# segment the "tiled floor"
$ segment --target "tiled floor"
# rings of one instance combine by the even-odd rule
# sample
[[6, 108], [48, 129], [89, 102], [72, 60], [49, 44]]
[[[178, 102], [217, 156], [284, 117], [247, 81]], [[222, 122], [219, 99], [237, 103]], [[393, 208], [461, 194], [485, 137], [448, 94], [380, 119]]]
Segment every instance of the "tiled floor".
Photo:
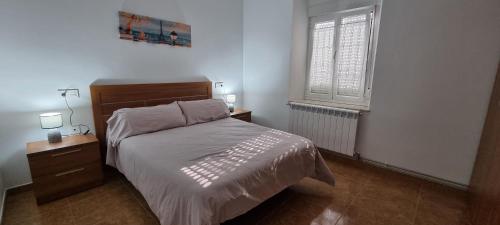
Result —
[[[332, 187], [311, 179], [307, 179], [277, 195], [246, 214], [223, 224], [228, 225], [254, 224], [265, 225], [289, 225], [296, 224], [311, 225], [328, 224], [349, 225], [468, 225], [466, 214], [466, 193], [409, 177], [344, 159], [334, 158], [327, 161], [337, 178], [337, 187]], [[3, 225], [25, 224], [30, 225], [91, 225], [95, 224], [144, 225], [155, 225], [159, 224], [142, 198], [129, 183], [122, 178], [116, 178], [97, 188], [41, 206], [36, 205], [33, 193], [29, 191], [15, 194], [7, 197]]]

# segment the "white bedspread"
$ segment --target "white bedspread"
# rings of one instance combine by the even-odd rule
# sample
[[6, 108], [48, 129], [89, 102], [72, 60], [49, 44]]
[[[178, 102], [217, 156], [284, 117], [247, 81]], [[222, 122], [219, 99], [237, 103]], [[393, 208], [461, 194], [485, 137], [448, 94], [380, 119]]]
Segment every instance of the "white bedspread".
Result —
[[313, 177], [334, 186], [334, 178], [320, 154], [309, 140], [295, 135], [230, 118], [212, 122], [130, 137], [122, 140], [118, 147], [110, 150], [113, 164], [142, 194], [152, 210], [158, 217], [162, 225], [216, 225], [242, 214], [289, 186], [296, 183], [305, 177]]

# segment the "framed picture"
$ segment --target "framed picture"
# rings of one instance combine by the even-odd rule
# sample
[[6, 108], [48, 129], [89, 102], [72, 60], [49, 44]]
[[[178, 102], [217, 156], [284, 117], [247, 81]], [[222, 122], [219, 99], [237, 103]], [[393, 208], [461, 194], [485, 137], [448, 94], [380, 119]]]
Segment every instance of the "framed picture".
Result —
[[159, 44], [165, 44], [177, 47], [191, 47], [191, 26], [186, 24], [157, 19], [145, 16], [138, 15], [121, 11], [119, 13], [119, 27], [120, 39]]

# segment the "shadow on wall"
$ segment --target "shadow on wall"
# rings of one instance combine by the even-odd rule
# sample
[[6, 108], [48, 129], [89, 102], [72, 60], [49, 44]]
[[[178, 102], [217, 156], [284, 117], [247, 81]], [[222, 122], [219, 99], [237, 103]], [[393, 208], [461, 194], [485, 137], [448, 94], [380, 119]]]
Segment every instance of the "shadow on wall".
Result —
[[[4, 187], [8, 188], [17, 185], [31, 183], [31, 178], [28, 164], [25, 152], [27, 142], [47, 140], [46, 131], [40, 128], [39, 114], [46, 112], [42, 112], [4, 112], [0, 113], [0, 117], [4, 118], [0, 123], [1, 130], [0, 131], [0, 164], [2, 168]], [[75, 112], [73, 119], [74, 123], [78, 123], [87, 124], [91, 127], [91, 131], [94, 132], [91, 109], [88, 105], [87, 107], [74, 108]], [[63, 113], [64, 123], [64, 127], [60, 130], [63, 135], [69, 134], [73, 132], [69, 124], [69, 111], [66, 109], [59, 109], [54, 111]]]

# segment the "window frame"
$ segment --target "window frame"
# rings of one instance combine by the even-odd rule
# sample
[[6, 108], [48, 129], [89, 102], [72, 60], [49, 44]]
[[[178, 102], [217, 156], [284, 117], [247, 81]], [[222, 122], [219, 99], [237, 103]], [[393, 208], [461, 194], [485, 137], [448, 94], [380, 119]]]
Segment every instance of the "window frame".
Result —
[[[305, 94], [305, 99], [308, 100], [359, 106], [365, 107], [369, 107], [371, 96], [371, 90], [373, 78], [373, 72], [376, 49], [374, 49], [375, 36], [375, 28], [378, 14], [376, 5], [370, 6], [334, 12], [312, 17], [309, 17], [308, 32], [307, 68]], [[340, 38], [340, 30], [342, 18], [361, 14], [367, 14], [369, 17], [366, 22], [368, 26], [366, 37], [367, 47], [364, 58], [366, 60], [363, 67], [365, 74], [362, 78], [361, 85], [362, 92], [359, 97], [347, 96], [342, 96], [337, 94], [337, 80], [335, 77], [337, 70], [337, 57]], [[311, 66], [315, 26], [318, 23], [324, 22], [335, 20], [334, 42], [335, 40], [333, 58], [332, 78], [331, 87], [328, 93], [316, 93], [312, 91], [310, 84]], [[371, 17], [369, 15], [373, 13]]]

